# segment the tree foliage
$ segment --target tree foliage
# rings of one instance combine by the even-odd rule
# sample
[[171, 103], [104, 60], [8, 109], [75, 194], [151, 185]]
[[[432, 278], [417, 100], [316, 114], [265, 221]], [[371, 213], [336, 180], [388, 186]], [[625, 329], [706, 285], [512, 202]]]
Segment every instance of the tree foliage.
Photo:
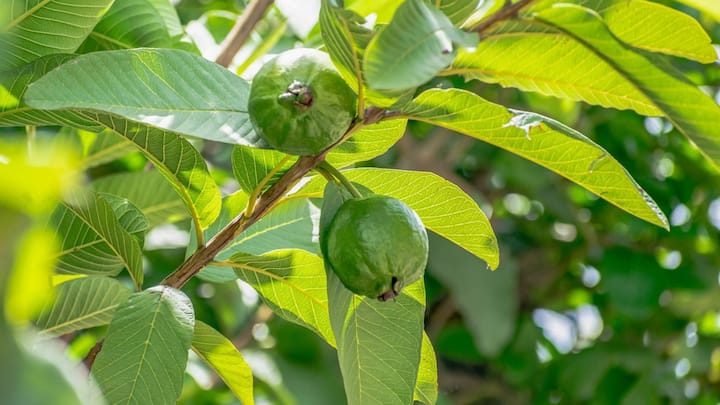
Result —
[[[720, 38], [720, 8], [712, 2], [623, 0], [417, 0], [277, 1], [121, 0], [10, 1], [0, 4], [0, 260], [0, 389], [11, 403], [311, 403], [315, 404], [508, 403], [717, 403], [720, 399], [720, 313], [718, 266], [720, 131], [720, 75], [714, 43]], [[352, 294], [324, 263], [319, 244], [347, 189], [399, 198], [416, 212], [430, 233], [430, 256], [425, 276], [388, 303]], [[315, 155], [299, 157], [272, 150], [252, 126], [247, 104], [255, 72], [274, 55], [297, 46], [324, 50], [357, 98], [357, 115], [341, 140]]]

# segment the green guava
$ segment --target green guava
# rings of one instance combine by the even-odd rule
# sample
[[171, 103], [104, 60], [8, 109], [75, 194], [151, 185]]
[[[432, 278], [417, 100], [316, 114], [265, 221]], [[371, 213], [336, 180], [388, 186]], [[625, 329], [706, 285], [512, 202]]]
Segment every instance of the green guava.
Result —
[[380, 195], [372, 195], [368, 197], [347, 200], [337, 211], [328, 228], [324, 255], [331, 268], [346, 287], [356, 294], [377, 298], [383, 301], [396, 297], [403, 287], [417, 281], [423, 275], [428, 259], [428, 239], [426, 230], [420, 219], [414, 211], [400, 200]]
[[334, 67], [327, 53], [313, 49], [301, 48], [283, 52], [267, 63], [260, 69], [252, 82], [248, 106], [251, 122], [257, 134], [272, 147], [285, 153], [297, 155], [315, 155], [334, 143], [342, 137], [351, 124], [356, 114], [357, 97]]

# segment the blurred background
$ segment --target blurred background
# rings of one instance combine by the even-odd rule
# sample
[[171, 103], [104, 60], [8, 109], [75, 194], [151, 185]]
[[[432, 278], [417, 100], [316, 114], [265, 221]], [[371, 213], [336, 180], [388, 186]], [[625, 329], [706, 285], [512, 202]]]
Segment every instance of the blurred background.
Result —
[[[669, 232], [637, 219], [549, 171], [492, 146], [420, 123], [410, 123], [406, 135], [394, 148], [368, 165], [435, 172], [454, 182], [475, 199], [490, 218], [502, 250], [501, 266], [493, 272], [481, 261], [441, 238], [432, 237], [426, 282], [428, 293], [426, 329], [434, 344], [439, 361], [440, 404], [719, 404], [720, 396], [720, 175], [667, 120], [641, 117], [632, 112], [609, 110], [446, 76], [427, 86], [469, 88], [491, 101], [513, 108], [541, 113], [573, 127], [603, 146], [625, 167], [658, 204], [672, 224]], [[274, 316], [250, 287], [241, 283], [211, 284], [195, 278], [183, 289], [193, 298], [197, 317], [232, 338], [254, 370], [259, 404], [343, 404], [345, 400], [335, 351], [311, 332]], [[316, 1], [277, 1], [230, 67], [248, 79], [268, 56], [297, 45], [320, 46]], [[213, 59], [246, 2], [228, 0], [180, 0], [174, 2], [186, 31], [206, 58]], [[146, 284], [157, 283], [184, 260], [190, 223], [182, 221], [154, 228], [146, 240]], [[181, 399], [182, 404], [233, 404], [238, 402], [222, 382], [192, 354]], [[89, 181], [121, 173], [143, 171], [147, 163], [140, 154], [121, 148], [112, 158], [103, 157], [86, 173]], [[207, 142], [199, 144], [219, 184], [229, 192], [235, 189], [230, 161], [231, 146]], [[673, 59], [673, 63], [720, 102], [720, 67]], [[716, 43], [720, 43], [720, 23], [679, 2], [661, 1], [698, 19]], [[99, 330], [81, 337], [68, 336], [68, 354], [80, 360], [103, 332]], [[12, 245], [13, 227], [23, 223], [0, 209], [4, 231], [0, 233], [0, 251]], [[40, 128], [37, 138], [57, 143], [58, 129]], [[5, 140], [23, 140], [24, 129], [1, 129]]]

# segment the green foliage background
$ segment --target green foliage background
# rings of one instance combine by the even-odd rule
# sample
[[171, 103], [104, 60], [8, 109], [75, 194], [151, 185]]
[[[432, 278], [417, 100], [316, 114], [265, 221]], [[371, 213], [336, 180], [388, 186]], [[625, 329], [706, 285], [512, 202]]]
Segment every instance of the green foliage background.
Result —
[[[673, 65], [686, 74], [690, 82], [660, 76], [662, 68], [641, 66], [586, 25], [575, 34], [597, 38], [598, 61], [627, 57], [633, 69], [609, 69], [580, 53], [577, 67], [561, 78], [581, 88], [591, 81], [597, 89], [572, 95], [567, 87], [536, 84], [559, 75], [549, 64], [582, 49], [570, 40], [556, 49], [543, 42], [514, 46], [512, 57], [489, 66], [462, 51], [440, 78], [432, 68], [421, 89], [428, 91], [400, 111], [411, 119], [405, 131], [397, 121], [382, 122], [387, 145], [371, 145], [372, 128], [358, 134], [346, 148], [334, 151], [327, 159], [338, 166], [358, 165], [345, 173], [352, 180], [418, 204], [428, 184], [446, 188], [443, 197], [459, 192], [434, 176], [383, 174], [365, 166], [432, 172], [454, 183], [480, 206], [489, 218], [502, 254], [497, 270], [454, 244], [443, 224], [472, 224], [473, 229], [488, 229], [483, 217], [453, 218], [452, 206], [427, 227], [448, 239], [433, 234], [424, 292], [411, 288], [407, 297], [425, 297], [425, 330], [437, 357], [439, 404], [552, 403], [623, 404], [717, 404], [720, 400], [720, 190], [717, 139], [720, 123], [703, 101], [660, 96], [656, 106], [643, 102], [647, 86], [697, 86], [715, 100], [720, 99], [720, 68], [706, 48], [692, 49], [693, 39], [674, 32], [651, 5], [664, 4], [697, 19], [715, 44], [720, 42], [720, 9], [712, 2], [687, 0], [643, 3], [629, 15], [647, 17], [645, 35], [664, 40], [672, 57], [651, 59], [661, 66]], [[189, 298], [165, 291], [128, 293], [127, 286], [155, 286], [182, 263], [201, 238], [206, 241], [246, 206], [247, 196], [234, 190], [254, 188], [283, 155], [248, 148], [258, 145], [237, 108], [245, 81], [178, 81], [173, 84], [197, 95], [171, 123], [143, 116], [143, 107], [155, 103], [151, 93], [138, 91], [135, 105], [115, 106], [112, 91], [89, 92], [60, 83], [31, 92], [26, 100], [39, 110], [15, 112], [0, 104], [0, 155], [19, 156], [13, 145], [25, 142], [26, 130], [18, 125], [37, 125], [36, 150], [55, 170], [4, 174], [8, 193], [0, 194], [0, 281], [21, 264], [69, 275], [88, 259], [97, 264], [95, 274], [59, 285], [56, 297], [71, 297], [79, 305], [39, 313], [49, 274], [31, 276], [25, 284], [0, 283], [9, 292], [1, 311], [34, 320], [40, 336], [62, 336], [68, 347], [52, 347], [57, 358], [78, 362], [113, 328], [132, 330], [125, 324], [107, 325], [114, 311], [121, 313], [137, 302], [154, 310], [129, 321], [151, 324], [154, 313], [169, 322], [128, 347], [103, 350], [95, 363], [101, 390], [112, 386], [116, 356], [144, 349], [141, 343], [179, 340], [193, 351], [159, 350], [158, 359], [189, 357], [183, 380], [161, 389], [140, 385], [135, 400], [203, 404], [269, 403], [276, 404], [339, 404], [348, 401], [335, 349], [325, 341], [347, 345], [329, 323], [308, 314], [329, 304], [274, 283], [272, 272], [295, 278], [309, 290], [325, 282], [316, 243], [298, 235], [313, 234], [323, 186], [311, 181], [303, 190], [310, 199], [287, 200], [268, 217], [240, 235], [218, 259], [182, 289]], [[72, 74], [107, 84], [140, 65], [139, 75], [191, 65], [202, 75], [217, 78], [222, 68], [200, 58], [212, 59], [246, 4], [238, 0], [179, 0], [171, 10], [162, 0], [117, 1], [98, 26], [75, 26], [78, 35], [92, 31], [86, 42], [62, 45], [79, 53], [142, 46], [175, 50], [140, 50], [106, 68], [93, 69], [92, 55]], [[626, 178], [619, 193], [604, 195], [622, 210], [584, 189], [608, 192], [608, 185], [545, 163], [571, 180], [516, 155], [539, 161], [531, 152], [516, 148], [517, 140], [539, 135], [520, 125], [501, 129], [457, 124], [484, 113], [506, 123], [513, 114], [491, 103], [556, 119], [532, 121], [531, 129], [566, 140], [565, 150], [587, 150], [579, 167], [593, 169], [598, 145], [607, 152], [611, 176], [627, 170], [670, 221], [666, 231], [661, 217]], [[248, 80], [266, 56], [298, 45], [319, 46], [323, 43], [314, 8], [293, 9], [287, 0], [271, 7], [230, 68]], [[17, 392], [31, 392], [44, 375], [56, 376], [38, 359], [25, 361], [5, 322], [0, 322], [0, 358], [8, 359], [0, 374], [0, 388], [13, 387], [14, 379], [31, 383]], [[49, 55], [32, 64], [4, 42], [0, 70], [22, 68], [21, 81], [2, 81], [0, 100], [23, 81], [38, 77], [74, 57]], [[80, 167], [96, 194], [85, 196], [83, 205], [66, 198], [59, 210], [53, 210], [67, 181], [61, 173]], [[464, 89], [485, 98], [454, 121], [433, 115], [433, 108], [469, 96]], [[135, 15], [140, 27], [166, 27], [119, 37], [112, 24], [151, 4], [155, 10]], [[373, 2], [379, 23], [387, 22], [400, 1], [365, 2], [345, 1], [361, 14]], [[370, 64], [366, 78], [380, 88], [406, 74]], [[523, 26], [519, 23], [498, 28], [497, 38], [479, 43], [489, 55]], [[52, 247], [93, 244], [93, 249], [63, 254], [57, 264], [27, 261], [54, 254]], [[174, 132], [198, 136], [229, 123], [237, 132], [213, 132], [218, 138], [172, 140]], [[73, 394], [56, 377], [47, 392], [58, 392], [55, 403], [74, 403]], [[364, 57], [383, 59], [397, 51], [370, 44]], [[492, 75], [490, 67], [533, 73], [536, 80], [524, 81], [522, 75]], [[644, 37], [620, 30], [613, 35], [642, 49]], [[604, 102], [598, 94], [613, 86], [623, 86], [620, 99]], [[607, 25], [623, 28], [622, 14], [605, 11]], [[486, 259], [494, 255], [488, 244], [465, 248]], [[277, 304], [288, 297], [305, 303], [296, 312]], [[602, 11], [612, 1], [574, 1]], [[56, 226], [60, 241], [32, 222]], [[390, 103], [392, 98], [368, 91], [368, 100]], [[76, 310], [89, 302], [98, 309], [90, 317]], [[544, 14], [545, 20], [559, 24], [568, 14]], [[235, 148], [222, 141], [239, 137], [249, 146]], [[91, 1], [99, 16], [112, 1]], [[177, 148], [178, 160], [165, 161], [165, 148]], [[82, 151], [79, 158], [62, 161], [62, 151]], [[420, 379], [427, 376], [435, 365], [420, 362]], [[341, 292], [324, 298], [339, 306], [344, 298]], [[568, 137], [564, 124], [590, 139]], [[21, 363], [28, 376], [6, 372]], [[101, 235], [87, 240], [72, 240], [66, 235]], [[494, 10], [501, 5], [487, 0], [480, 10]], [[657, 107], [667, 118], [647, 118], [637, 113], [655, 115]], [[622, 110], [588, 105], [578, 100], [628, 109]], [[96, 288], [107, 292], [100, 300], [90, 294]], [[357, 83], [349, 69], [341, 70], [348, 81]], [[102, 193], [115, 193], [128, 199], [119, 201]], [[58, 319], [72, 319], [78, 324], [60, 325]], [[452, 17], [454, 2], [443, 2]], [[465, 81], [460, 72], [483, 81]], [[622, 204], [630, 190], [638, 195]], [[229, 277], [223, 262], [236, 270]], [[178, 367], [171, 362], [157, 373]], [[209, 106], [205, 99], [225, 101]], [[59, 127], [68, 121], [78, 128]], [[377, 339], [392, 342], [396, 335]], [[390, 346], [377, 349], [392, 354]]]

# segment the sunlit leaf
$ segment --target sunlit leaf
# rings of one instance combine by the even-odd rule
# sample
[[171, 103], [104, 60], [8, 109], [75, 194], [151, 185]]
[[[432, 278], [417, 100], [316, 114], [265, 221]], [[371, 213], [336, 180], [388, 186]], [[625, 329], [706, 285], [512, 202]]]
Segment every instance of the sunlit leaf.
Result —
[[437, 402], [438, 394], [438, 384], [437, 361], [434, 349], [428, 336], [424, 332], [422, 340], [420, 362], [414, 395], [414, 400], [419, 401], [427, 405], [433, 405]]
[[457, 26], [461, 25], [472, 13], [478, 5], [479, 1], [477, 0], [441, 0], [439, 1], [435, 1], [439, 10], [446, 14], [451, 21]]
[[[491, 268], [497, 267], [499, 259], [497, 243], [494, 233], [486, 216], [474, 201], [457, 186], [433, 173], [387, 169], [368, 168], [343, 170], [343, 174], [350, 180], [365, 186], [377, 194], [387, 195], [402, 200], [418, 214], [427, 228], [452, 241], [487, 262]], [[315, 178], [299, 192], [319, 197], [325, 182], [319, 178]]]
[[622, 41], [635, 47], [651, 51], [683, 57], [705, 63], [714, 62], [718, 57], [711, 40], [698, 21], [686, 14], [666, 6], [652, 2], [641, 0], [628, 1], [624, 0], [587, 0], [586, 6], [600, 9], [601, 16], [612, 33]]
[[604, 149], [581, 134], [553, 120], [531, 113], [516, 111], [512, 112], [502, 106], [491, 103], [472, 93], [458, 89], [444, 90], [431, 89], [418, 96], [405, 110], [408, 117], [448, 128], [503, 148], [549, 169], [588, 189], [602, 198], [635, 216], [667, 229], [667, 221], [664, 215], [653, 201], [618, 162]]
[[108, 115], [85, 115], [104, 125], [117, 134], [121, 135], [132, 141], [141, 152], [153, 163], [155, 167], [169, 182], [185, 203], [193, 219], [200, 228], [204, 229], [212, 223], [219, 213], [221, 204], [219, 188], [209, 173], [206, 162], [197, 150], [186, 140], [174, 133], [155, 128], [151, 126], [139, 124], [123, 119]]
[[328, 272], [328, 292], [332, 329], [337, 342], [338, 357], [343, 378], [348, 404], [389, 404], [412, 403], [418, 374], [423, 336], [423, 324], [425, 303], [424, 284], [421, 280], [405, 288], [402, 293], [394, 301], [384, 302], [372, 298], [356, 296], [343, 286], [334, 273]]
[[454, 28], [451, 21], [440, 11], [422, 0], [407, 0], [400, 5], [389, 25], [371, 40], [364, 55], [363, 68], [368, 87], [378, 90], [406, 89], [418, 86], [426, 82], [451, 63], [457, 54], [457, 43], [466, 46], [472, 46], [470, 38]]
[[120, 117], [181, 134], [222, 142], [255, 146], [263, 144], [253, 131], [247, 110], [249, 84], [224, 68], [201, 57], [183, 51], [166, 49], [133, 49], [97, 52], [79, 56], [69, 63], [54, 70], [32, 84], [25, 95], [26, 102], [34, 108], [50, 110], [67, 109], [109, 113]]
[[141, 287], [143, 278], [141, 246], [133, 235], [131, 226], [135, 223], [137, 213], [119, 219], [110, 203], [99, 195], [88, 192], [80, 192], [71, 194], [54, 212], [52, 221], [56, 226], [61, 242], [62, 249], [60, 253], [57, 271], [67, 274], [116, 275], [124, 268], [128, 270], [136, 286]]
[[177, 192], [173, 189], [165, 178], [157, 170], [147, 172], [140, 172], [120, 173], [100, 178], [91, 184], [92, 188], [99, 192], [111, 194], [127, 198], [148, 218], [150, 228], [164, 223], [175, 222], [188, 216], [188, 211]]
[[173, 24], [172, 30], [176, 33], [171, 33], [165, 17], [170, 17], [169, 21], [173, 21], [172, 15], [175, 11], [167, 0], [125, 0], [116, 1], [98, 23], [78, 51], [78, 53], [85, 53], [103, 50], [139, 48], [144, 47], [164, 48], [171, 47], [173, 42], [172, 37], [181, 33], [181, 27], [178, 33], [179, 24], [177, 14], [173, 17], [177, 25]]
[[33, 82], [60, 65], [67, 62], [75, 57], [74, 55], [61, 55], [55, 54], [43, 57], [31, 63], [15, 69], [0, 73], [0, 112], [0, 126], [47, 125], [65, 125], [100, 131], [102, 127], [79, 114], [71, 111], [46, 111], [34, 109], [26, 105], [23, 98], [29, 84]]
[[117, 308], [111, 322], [102, 348], [93, 365], [92, 372], [105, 397], [109, 403], [141, 404], [160, 403], [175, 403], [182, 390], [184, 372], [193, 334], [194, 322], [194, 313], [190, 299], [180, 291], [169, 287], [159, 286], [131, 295], [128, 300]]
[[243, 405], [253, 405], [253, 378], [252, 371], [234, 344], [219, 332], [201, 321], [196, 321], [191, 346], [194, 352], [216, 371], [226, 384], [233, 392]]
[[132, 291], [120, 282], [111, 278], [95, 276], [89, 276], [68, 281], [57, 286], [54, 300], [44, 308], [36, 323], [39, 334], [55, 336], [93, 327], [108, 324], [111, 320], [115, 309], [129, 297]]
[[42, 56], [57, 53], [73, 53], [81, 44], [114, 0], [76, 0], [71, 2], [59, 0], [6, 0], [2, 7], [10, 10], [9, 22], [0, 35], [0, 72], [22, 66]]
[[278, 250], [259, 256], [240, 253], [234, 255], [226, 262], [231, 263], [238, 277], [254, 287], [268, 304], [281, 316], [291, 321], [307, 327], [317, 333], [330, 343], [335, 344], [329, 321], [325, 275], [322, 259], [316, 255], [300, 250]]
[[388, 151], [403, 135], [407, 124], [406, 120], [390, 120], [367, 126], [337, 147], [330, 151], [327, 156], [326, 160], [333, 165], [337, 167], [344, 167], [359, 162], [367, 161], [379, 156]]
[[267, 181], [265, 189], [274, 183], [272, 180], [280, 177], [286, 169], [290, 167], [294, 161], [285, 154], [276, 150], [268, 149], [261, 149], [238, 145], [233, 148], [232, 159], [233, 172], [242, 190], [249, 194], [253, 192], [263, 179], [275, 169], [280, 163], [285, 162], [281, 167], [283, 169], [276, 172], [274, 177]]

